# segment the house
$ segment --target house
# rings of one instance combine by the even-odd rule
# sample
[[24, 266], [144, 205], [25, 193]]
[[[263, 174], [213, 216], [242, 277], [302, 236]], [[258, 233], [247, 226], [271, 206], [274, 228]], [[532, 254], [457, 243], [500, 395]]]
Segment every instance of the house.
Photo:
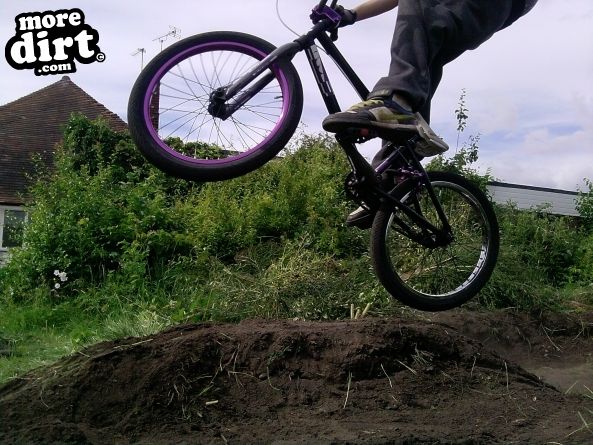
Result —
[[502, 205], [511, 203], [521, 210], [527, 210], [541, 207], [544, 212], [558, 215], [573, 216], [581, 216], [576, 208], [578, 192], [547, 188], [497, 182], [490, 182], [488, 185], [488, 190], [493, 201]]
[[67, 75], [42, 89], [0, 107], [0, 264], [6, 256], [8, 249], [18, 244], [19, 234], [26, 217], [23, 205], [27, 198], [27, 191], [30, 184], [28, 179], [34, 171], [36, 158], [51, 168], [56, 145], [61, 141], [63, 127], [69, 119], [72, 113], [80, 113], [92, 120], [102, 116], [114, 130], [123, 130], [127, 127], [124, 121], [90, 96], [73, 82]]

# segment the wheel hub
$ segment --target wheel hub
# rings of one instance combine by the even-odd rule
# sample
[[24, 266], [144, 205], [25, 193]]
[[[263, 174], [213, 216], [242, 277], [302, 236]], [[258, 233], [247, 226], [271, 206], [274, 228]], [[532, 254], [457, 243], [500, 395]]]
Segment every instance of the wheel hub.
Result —
[[209, 102], [208, 111], [211, 116], [224, 120], [228, 117], [226, 112], [225, 97], [225, 92], [224, 88], [217, 88], [210, 94], [209, 98]]

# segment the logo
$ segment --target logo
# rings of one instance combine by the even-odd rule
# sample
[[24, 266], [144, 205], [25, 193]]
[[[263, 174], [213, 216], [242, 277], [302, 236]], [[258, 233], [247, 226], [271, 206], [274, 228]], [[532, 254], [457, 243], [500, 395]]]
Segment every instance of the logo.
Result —
[[19, 70], [32, 69], [37, 76], [70, 73], [76, 72], [76, 62], [86, 64], [105, 61], [105, 55], [98, 46], [99, 33], [86, 23], [84, 13], [78, 8], [66, 10], [24, 13], [19, 15], [15, 18], [16, 26], [16, 35], [8, 41], [5, 50], [5, 55], [8, 62], [12, 67]]

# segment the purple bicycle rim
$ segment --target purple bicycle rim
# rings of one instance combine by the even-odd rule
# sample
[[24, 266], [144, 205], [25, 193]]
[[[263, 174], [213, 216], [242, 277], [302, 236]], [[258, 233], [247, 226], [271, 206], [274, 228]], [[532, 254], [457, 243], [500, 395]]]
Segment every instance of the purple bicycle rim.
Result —
[[[209, 160], [197, 159], [184, 155], [172, 149], [163, 142], [154, 128], [151, 124], [148, 125], [148, 130], [152, 137], [159, 145], [163, 150], [177, 158], [184, 161], [196, 164], [207, 165], [223, 164], [236, 161], [245, 157], [251, 156], [256, 152], [262, 149], [266, 142], [275, 137], [282, 127], [281, 123], [288, 114], [288, 110], [290, 101], [290, 92], [286, 78], [281, 70], [275, 68], [274, 71], [279, 81], [281, 90], [284, 96], [284, 101], [281, 115], [279, 120], [272, 132], [262, 141], [254, 147], [237, 156], [233, 156], [223, 159], [213, 159]], [[150, 100], [153, 92], [156, 85], [168, 70], [177, 63], [185, 59], [187, 54], [192, 55], [197, 54], [209, 49], [225, 49], [229, 46], [232, 48], [241, 48], [247, 51], [246, 54], [251, 55], [258, 55], [264, 58], [267, 54], [251, 46], [239, 43], [226, 41], [201, 44], [190, 48], [178, 54], [159, 69], [148, 86], [143, 103], [144, 122], [151, 123], [150, 110]]]

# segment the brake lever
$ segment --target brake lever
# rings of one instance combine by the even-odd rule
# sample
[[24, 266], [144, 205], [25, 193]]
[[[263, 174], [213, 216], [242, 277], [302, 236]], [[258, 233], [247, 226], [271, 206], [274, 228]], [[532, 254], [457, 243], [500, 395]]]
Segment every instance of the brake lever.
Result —
[[314, 7], [310, 15], [310, 17], [314, 24], [315, 24], [324, 19], [328, 19], [337, 27], [342, 19], [341, 15], [331, 8], [326, 5], [319, 9], [318, 6]]

